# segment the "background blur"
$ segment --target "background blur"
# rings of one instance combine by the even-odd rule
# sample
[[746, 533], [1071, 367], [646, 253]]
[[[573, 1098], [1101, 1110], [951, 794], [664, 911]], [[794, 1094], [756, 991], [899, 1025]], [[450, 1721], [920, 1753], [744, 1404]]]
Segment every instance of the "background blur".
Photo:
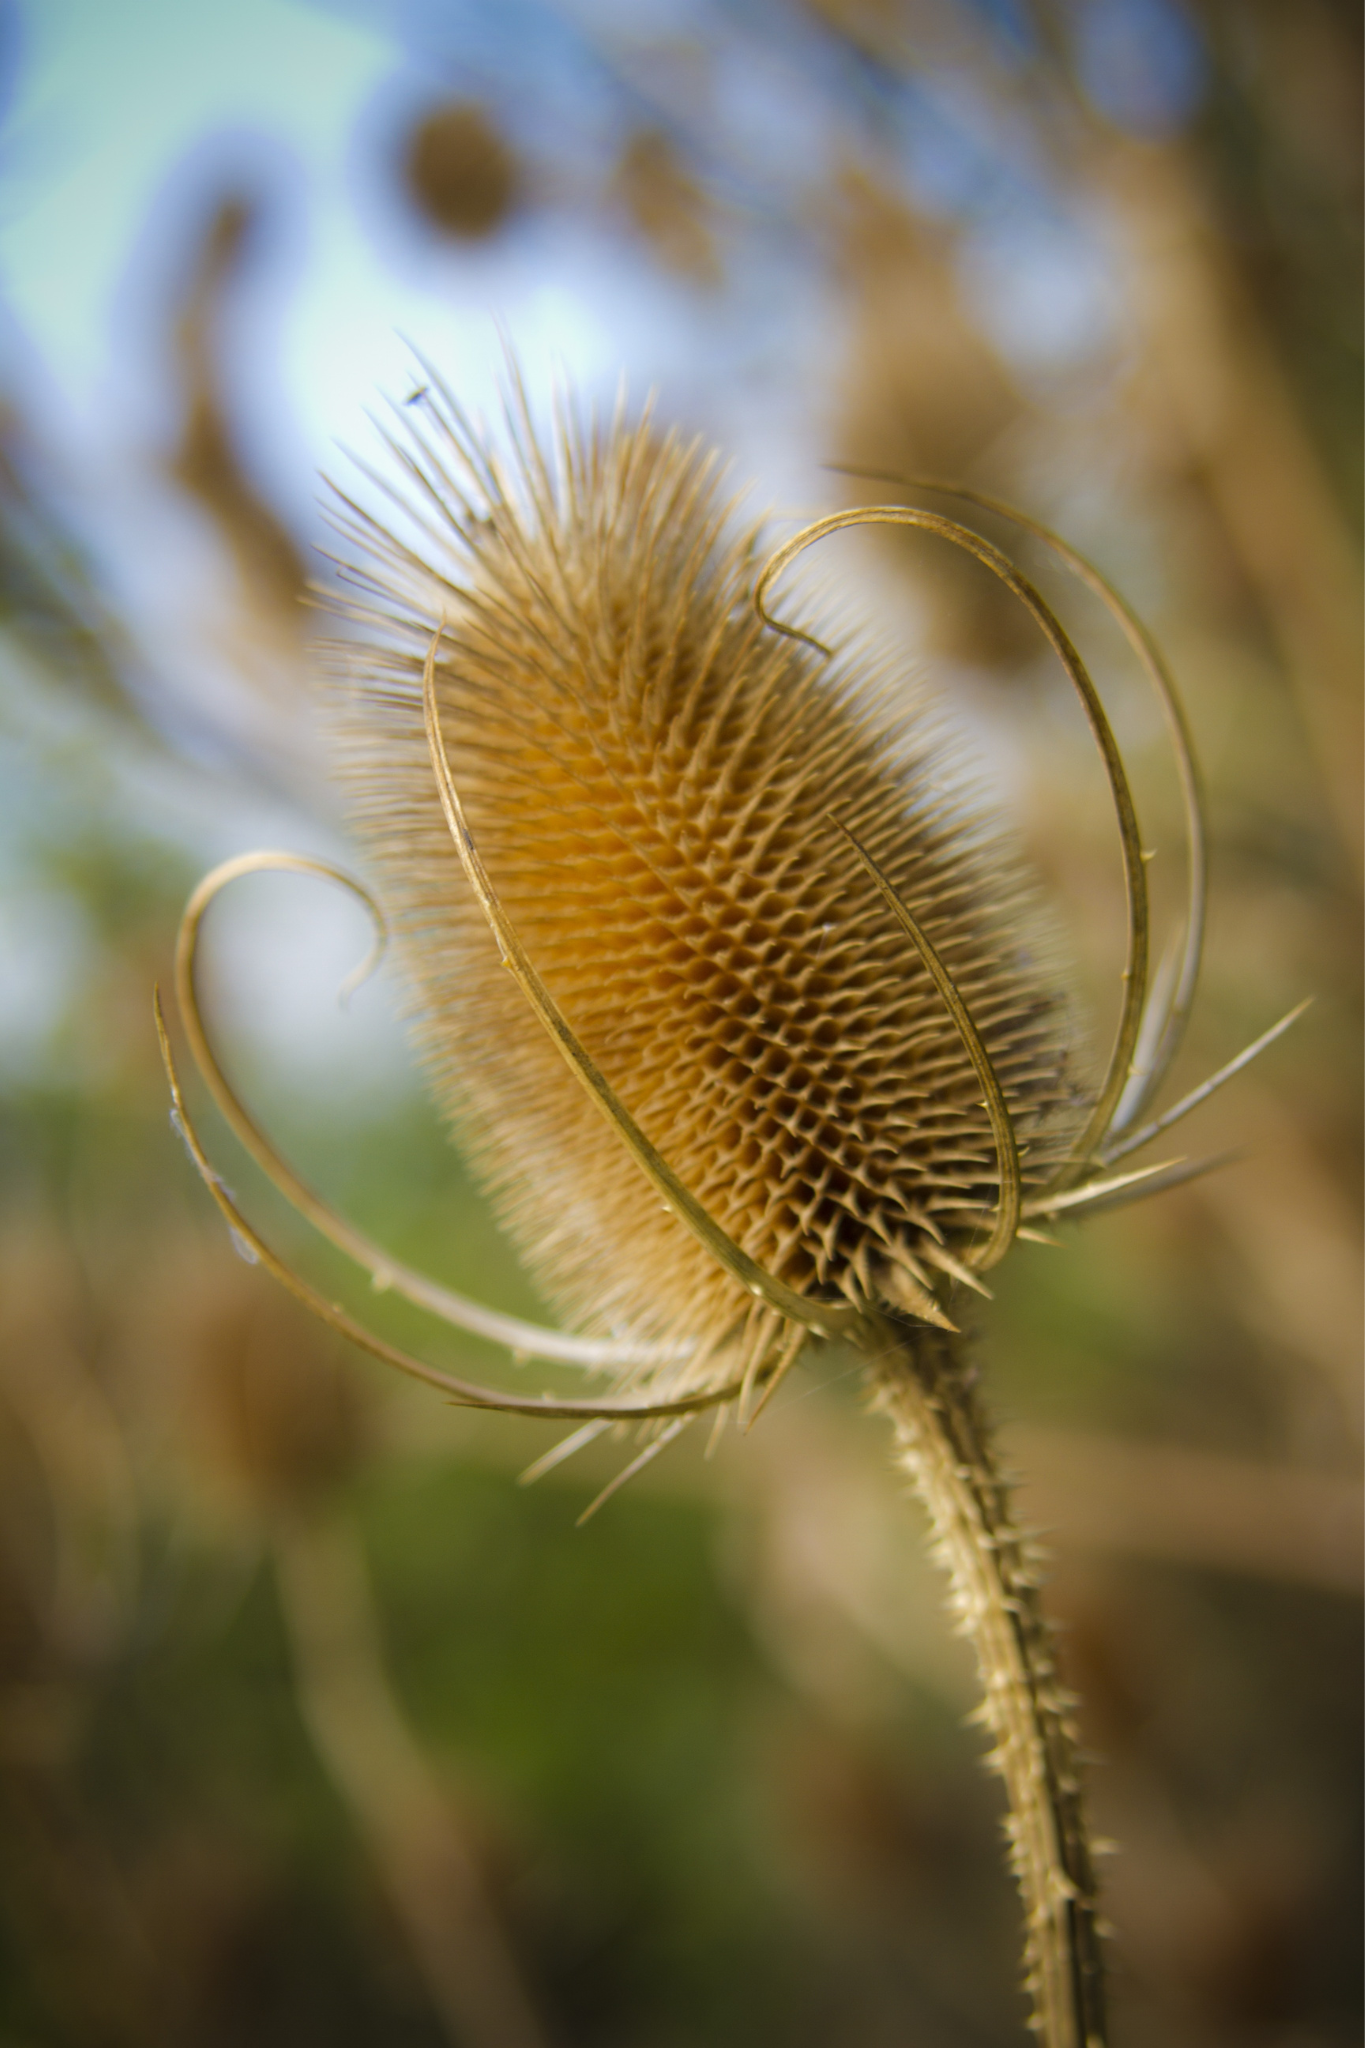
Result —
[[[149, 1014], [188, 887], [216, 859], [261, 844], [347, 857], [308, 703], [306, 588], [330, 582], [318, 471], [363, 495], [375, 413], [421, 386], [420, 350], [473, 408], [492, 406], [508, 341], [542, 415], [556, 376], [607, 405], [618, 387], [721, 445], [781, 519], [888, 494], [826, 464], [952, 477], [1013, 498], [1097, 557], [1159, 632], [1184, 686], [1210, 792], [1214, 866], [1209, 970], [1171, 1100], [1308, 994], [1313, 1010], [1169, 1149], [1246, 1148], [1232, 1169], [1010, 1259], [981, 1347], [1030, 1518], [1053, 1532], [1053, 1599], [1083, 1711], [1115, 1924], [1116, 2048], [1326, 2048], [1360, 2038], [1359, 848], [1360, 18], [1330, 0], [237, 0], [10, 0], [0, 25], [0, 1983], [3, 2048], [370, 2044], [1001, 2048], [1020, 2039], [1015, 1910], [969, 1708], [973, 1680], [852, 1375], [791, 1383], [749, 1439], [663, 1458], [580, 1533], [573, 1521], [625, 1454], [609, 1445], [518, 1491], [550, 1428], [469, 1417], [333, 1345], [232, 1250], [171, 1131]], [[342, 1013], [335, 992], [366, 943], [359, 916], [312, 881], [259, 877], [217, 906], [208, 936], [214, 1014], [245, 1087], [293, 1157], [396, 1253], [508, 1309], [536, 1309], [422, 1099], [382, 977]], [[821, 558], [951, 700], [1053, 895], [1100, 1042], [1111, 1028], [1121, 947], [1120, 878], [1101, 778], [1081, 721], [1018, 614], [929, 541], [862, 534]], [[1093, 661], [1134, 766], [1162, 916], [1180, 902], [1179, 817], [1157, 717], [1095, 607], [1024, 551]], [[506, 1367], [355, 1290], [203, 1113], [219, 1162], [275, 1240], [399, 1339], [482, 1376]]]

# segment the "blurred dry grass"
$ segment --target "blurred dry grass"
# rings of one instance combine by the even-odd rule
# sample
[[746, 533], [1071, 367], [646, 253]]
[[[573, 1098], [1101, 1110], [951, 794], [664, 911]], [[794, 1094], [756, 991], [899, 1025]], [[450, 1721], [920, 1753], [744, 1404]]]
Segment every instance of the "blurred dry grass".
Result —
[[182, 393], [183, 419], [179, 440], [170, 467], [172, 477], [207, 510], [230, 549], [240, 577], [244, 606], [279, 621], [280, 628], [298, 635], [302, 626], [301, 602], [306, 580], [301, 553], [284, 525], [246, 475], [226, 409], [219, 353], [227, 304], [247, 258], [250, 239], [258, 224], [258, 207], [245, 197], [226, 195], [218, 202], [205, 226], [184, 286], [182, 303], [175, 322], [174, 353]]

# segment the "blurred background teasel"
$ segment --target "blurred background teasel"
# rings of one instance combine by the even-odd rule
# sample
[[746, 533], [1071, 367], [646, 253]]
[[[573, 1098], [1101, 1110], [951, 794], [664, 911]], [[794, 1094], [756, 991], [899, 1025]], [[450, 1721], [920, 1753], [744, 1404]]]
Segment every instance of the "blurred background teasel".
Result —
[[[896, 494], [854, 470], [942, 477], [1013, 499], [1094, 555], [1157, 630], [1183, 684], [1209, 788], [1214, 862], [1209, 965], [1177, 1093], [1310, 993], [1311, 1013], [1190, 1128], [1190, 1151], [1243, 1146], [1242, 1163], [1002, 1268], [989, 1355], [1030, 1518], [1050, 1530], [1068, 1667], [1082, 1695], [1115, 1922], [1116, 2041], [1190, 2048], [1331, 2048], [1358, 2039], [1359, 1791], [1360, 18], [1335, 0], [511, 0], [248, 0], [228, 11], [145, 0], [14, 0], [0, 12], [0, 1129], [0, 2042], [161, 2043], [1003, 2044], [1017, 2038], [1012, 1899], [995, 1844], [997, 1792], [976, 1770], [968, 1657], [951, 1639], [852, 1385], [790, 1385], [749, 1439], [661, 1461], [579, 1535], [571, 1522], [615, 1466], [610, 1444], [522, 1493], [526, 1425], [452, 1411], [333, 1347], [221, 1237], [169, 1129], [148, 1004], [189, 885], [210, 862], [257, 843], [347, 859], [309, 701], [309, 594], [330, 581], [318, 470], [363, 498], [373, 408], [419, 389], [414, 343], [474, 408], [491, 407], [509, 341], [543, 419], [556, 375], [604, 406], [618, 386], [722, 447], [783, 519]], [[537, 1308], [418, 1091], [383, 979], [335, 1003], [366, 939], [357, 911], [302, 877], [258, 877], [214, 910], [205, 980], [239, 1076], [295, 1159], [394, 1252], [520, 1314]], [[829, 563], [938, 683], [1046, 880], [1102, 1028], [1113, 1015], [1121, 885], [1102, 779], [1060, 676], [985, 575], [917, 537], [865, 533], [829, 543]], [[1159, 913], [1180, 902], [1179, 803], [1157, 716], [1099, 609], [1027, 558], [1092, 659], [1136, 774]], [[237, 1191], [330, 1288], [348, 1284], [242, 1162]], [[397, 1341], [433, 1344], [415, 1312], [367, 1301]], [[453, 1367], [497, 1368], [449, 1338]]]

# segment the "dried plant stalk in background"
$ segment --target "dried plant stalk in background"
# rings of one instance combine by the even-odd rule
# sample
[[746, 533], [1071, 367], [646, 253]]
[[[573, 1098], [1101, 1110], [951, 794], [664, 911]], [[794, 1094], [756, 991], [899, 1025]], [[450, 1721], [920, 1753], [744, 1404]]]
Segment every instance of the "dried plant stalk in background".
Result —
[[[1203, 923], [1197, 787], [1173, 690], [1139, 627], [1078, 557], [1141, 651], [1170, 719], [1192, 818], [1191, 904], [1182, 960], [1146, 1003], [1147, 920], [1142, 848], [1121, 757], [1083, 664], [1038, 592], [986, 540], [938, 515], [897, 506], [833, 515], [790, 542], [760, 571], [759, 537], [721, 496], [712, 458], [642, 426], [562, 432], [553, 466], [517, 409], [504, 469], [434, 383], [405, 442], [404, 537], [347, 512], [359, 628], [342, 666], [343, 775], [415, 998], [421, 1044], [442, 1102], [531, 1267], [583, 1337], [499, 1319], [398, 1265], [327, 1208], [286, 1166], [232, 1093], [205, 1033], [194, 980], [203, 911], [233, 874], [288, 857], [248, 856], [200, 885], [182, 931], [177, 990], [196, 1058], [239, 1136], [313, 1222], [376, 1277], [452, 1323], [613, 1376], [611, 1394], [541, 1403], [456, 1381], [366, 1331], [275, 1258], [186, 1136], [219, 1206], [264, 1263], [335, 1328], [467, 1402], [579, 1419], [563, 1453], [624, 1419], [642, 1428], [634, 1470], [705, 1408], [750, 1419], [803, 1349], [837, 1337], [857, 1345], [932, 1525], [959, 1621], [976, 1646], [1028, 1928], [1028, 1976], [1038, 2028], [1052, 2048], [1094, 2048], [1106, 2038], [1096, 1895], [1072, 1732], [1038, 1595], [1036, 1559], [1015, 1523], [955, 1326], [957, 1298], [1038, 1218], [1109, 1204], [1189, 1174], [1182, 1166], [1103, 1176], [1184, 1110], [1141, 1124], [1189, 1009]], [[1034, 616], [1078, 689], [1110, 781], [1124, 856], [1130, 926], [1120, 1027], [1103, 1081], [1089, 1088], [1018, 858], [967, 791], [947, 744], [903, 679], [852, 644], [835, 653], [767, 609], [773, 581], [823, 531], [871, 518], [919, 528], [975, 555]]]

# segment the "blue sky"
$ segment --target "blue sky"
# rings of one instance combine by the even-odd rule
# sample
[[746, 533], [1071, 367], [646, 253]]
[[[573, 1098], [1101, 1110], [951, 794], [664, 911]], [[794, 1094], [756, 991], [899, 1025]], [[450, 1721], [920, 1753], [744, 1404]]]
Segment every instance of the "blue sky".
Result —
[[[157, 427], [157, 366], [145, 327], [168, 245], [187, 245], [197, 188], [225, 166], [260, 169], [285, 203], [291, 264], [265, 292], [260, 340], [269, 339], [269, 387], [237, 395], [268, 416], [258, 455], [286, 502], [308, 469], [332, 465], [335, 442], [366, 445], [365, 413], [382, 390], [399, 397], [411, 384], [409, 340], [444, 365], [475, 407], [493, 400], [507, 333], [538, 387], [554, 364], [591, 392], [607, 395], [624, 369], [634, 389], [669, 383], [684, 415], [699, 399], [698, 361], [740, 363], [752, 350], [754, 298], [739, 287], [724, 310], [696, 305], [695, 294], [566, 212], [523, 222], [490, 249], [428, 250], [419, 262], [397, 231], [383, 252], [358, 200], [357, 138], [382, 96], [431, 90], [400, 43], [356, 21], [290, 0], [115, 0], [30, 0], [22, 7], [18, 89], [7, 127], [0, 280], [20, 359], [27, 356], [60, 416], [52, 425], [90, 450]], [[767, 409], [823, 345], [817, 303], [790, 266], [776, 286], [794, 297], [783, 331], [783, 376], [758, 379]], [[477, 91], [487, 83], [487, 59], [475, 50], [466, 66], [446, 60], [438, 89]], [[282, 456], [269, 422], [300, 441]]]

